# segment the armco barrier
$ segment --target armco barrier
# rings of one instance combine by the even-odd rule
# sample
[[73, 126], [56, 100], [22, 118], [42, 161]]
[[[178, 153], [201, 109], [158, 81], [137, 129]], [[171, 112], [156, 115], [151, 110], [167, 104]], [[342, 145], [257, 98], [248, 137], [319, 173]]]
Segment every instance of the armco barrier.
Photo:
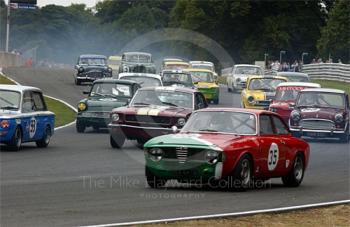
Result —
[[350, 83], [350, 64], [332, 63], [317, 63], [315, 64], [309, 64], [303, 65], [302, 72], [306, 73], [313, 79], [321, 79], [332, 80], [341, 81], [345, 82]]
[[6, 67], [10, 67], [23, 66], [25, 62], [24, 58], [17, 54], [9, 53], [1, 51], [0, 52], [0, 68]]

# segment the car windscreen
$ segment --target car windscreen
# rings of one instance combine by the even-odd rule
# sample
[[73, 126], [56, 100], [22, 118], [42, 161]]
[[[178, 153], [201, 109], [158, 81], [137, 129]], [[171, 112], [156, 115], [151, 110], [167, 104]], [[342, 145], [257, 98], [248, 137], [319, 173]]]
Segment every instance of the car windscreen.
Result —
[[310, 81], [308, 77], [306, 76], [299, 76], [287, 75], [283, 75], [281, 76], [287, 78], [289, 82], [308, 82]]
[[213, 76], [212, 73], [208, 72], [190, 72], [192, 76], [192, 79], [194, 83], [203, 82], [207, 82], [211, 83], [214, 82]]
[[122, 77], [122, 79], [131, 80], [136, 82], [140, 84], [141, 87], [154, 87], [161, 86], [161, 84], [160, 80], [152, 77], [136, 76], [124, 76], [126, 77]]
[[189, 132], [218, 133], [229, 133], [245, 135], [250, 134], [248, 135], [256, 134], [256, 119], [255, 115], [248, 113], [237, 112], [219, 111], [202, 111], [192, 114], [192, 115], [182, 130], [184, 132]]
[[164, 86], [175, 84], [181, 84], [185, 85], [192, 86], [192, 79], [190, 74], [180, 73], [163, 73], [162, 79]]
[[19, 108], [20, 102], [20, 98], [21, 96], [19, 92], [6, 90], [0, 90], [0, 109], [5, 110], [18, 110]]
[[206, 64], [191, 64], [192, 69], [193, 68], [205, 69], [209, 69], [208, 70], [214, 71], [214, 70], [213, 66]]
[[297, 106], [310, 107], [318, 107], [333, 108], [337, 108], [344, 109], [345, 107], [345, 99], [343, 94], [332, 93], [324, 92], [311, 92], [307, 91], [309, 92], [301, 92], [299, 97], [298, 98], [297, 102]]
[[134, 106], [148, 106], [153, 105], [164, 106], [168, 106], [181, 107], [193, 109], [193, 94], [184, 92], [175, 91], [153, 90], [139, 90], [132, 101], [131, 105]]
[[241, 66], [236, 68], [234, 73], [237, 74], [254, 75], [262, 75], [262, 71], [261, 69], [257, 67]]
[[281, 87], [277, 87], [275, 97], [274, 99], [277, 101], [284, 101], [291, 100], [295, 100], [297, 96], [299, 91], [303, 89], [304, 89], [304, 87], [296, 86], [279, 86]]
[[90, 93], [90, 97], [126, 97], [130, 98], [132, 95], [132, 89], [131, 85], [124, 84], [110, 83], [95, 83], [92, 88]]
[[140, 54], [126, 54], [125, 56], [125, 60], [129, 62], [148, 63], [151, 63], [151, 57], [150, 55]]
[[276, 87], [281, 83], [286, 81], [285, 80], [272, 78], [253, 78], [255, 79], [251, 79], [248, 88], [250, 90], [256, 90], [271, 91], [275, 91]]
[[79, 63], [81, 65], [106, 65], [106, 59], [102, 58], [80, 58]]

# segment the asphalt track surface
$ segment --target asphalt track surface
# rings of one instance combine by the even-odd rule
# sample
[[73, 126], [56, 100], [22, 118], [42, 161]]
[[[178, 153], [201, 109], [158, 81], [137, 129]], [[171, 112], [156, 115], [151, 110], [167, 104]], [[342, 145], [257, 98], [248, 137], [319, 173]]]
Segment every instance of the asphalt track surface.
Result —
[[[19, 152], [10, 152], [2, 149], [0, 153], [1, 169], [1, 207], [0, 226], [71, 226], [101, 224], [203, 215], [256, 210], [350, 199], [349, 182], [349, 144], [318, 142], [311, 142], [311, 159], [302, 185], [297, 188], [284, 188], [278, 178], [268, 182], [264, 187], [243, 192], [234, 192], [223, 189], [191, 188], [174, 183], [163, 189], [151, 189], [145, 185], [143, 151], [137, 148], [133, 142], [128, 141], [123, 150], [113, 150], [109, 145], [109, 136], [107, 131], [98, 133], [90, 131], [84, 134], [76, 134], [74, 125], [57, 131], [48, 149], [37, 149], [34, 144], [28, 144]], [[83, 86], [77, 87], [73, 84], [72, 70], [41, 70], [7, 69], [5, 73], [22, 84], [34, 85], [44, 90], [45, 94], [62, 99], [75, 106], [82, 97]], [[219, 106], [239, 106], [239, 95], [229, 93], [222, 87]]]

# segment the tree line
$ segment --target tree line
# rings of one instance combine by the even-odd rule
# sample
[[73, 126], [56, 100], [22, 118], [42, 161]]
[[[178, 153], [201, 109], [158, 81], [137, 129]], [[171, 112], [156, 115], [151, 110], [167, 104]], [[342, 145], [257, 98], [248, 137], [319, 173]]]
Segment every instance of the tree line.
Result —
[[[268, 54], [268, 59], [278, 60], [281, 49], [287, 51], [283, 58], [291, 62], [300, 59], [303, 52], [307, 52], [306, 62], [311, 62], [312, 58], [339, 59], [349, 64], [350, 39], [349, 34], [350, 5], [348, 0], [265, 1], [197, 0], [184, 0], [168, 1], [156, 0], [150, 1], [126, 0], [106, 0], [99, 3], [93, 8], [88, 8], [83, 4], [73, 4], [68, 7], [48, 5], [36, 10], [12, 10], [11, 17], [11, 29], [10, 50], [16, 49], [21, 52], [34, 51], [38, 59], [46, 59], [52, 61], [67, 63], [73, 63], [79, 54], [88, 53], [95, 53], [108, 55], [117, 54], [131, 40], [143, 34], [157, 29], [174, 28], [188, 29], [202, 34], [214, 40], [224, 48], [237, 63], [248, 63], [264, 59], [264, 54]], [[168, 41], [152, 44], [144, 49], [158, 56], [167, 55], [178, 55], [197, 60], [202, 59], [217, 62], [216, 58], [206, 50], [196, 45], [196, 39], [190, 42], [182, 41]], [[6, 8], [4, 0], [0, 0], [0, 48], [4, 49], [5, 42]]]

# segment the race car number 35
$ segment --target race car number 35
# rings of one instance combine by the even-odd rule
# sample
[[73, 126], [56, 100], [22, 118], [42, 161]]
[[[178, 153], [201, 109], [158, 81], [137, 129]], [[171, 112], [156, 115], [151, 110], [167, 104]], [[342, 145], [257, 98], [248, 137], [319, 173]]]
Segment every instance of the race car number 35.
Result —
[[29, 134], [30, 138], [33, 138], [35, 135], [37, 127], [37, 122], [35, 118], [34, 117], [30, 119], [29, 130]]
[[269, 149], [268, 158], [268, 169], [269, 171], [273, 171], [276, 167], [278, 162], [279, 156], [279, 152], [278, 145], [276, 143], [272, 143]]

